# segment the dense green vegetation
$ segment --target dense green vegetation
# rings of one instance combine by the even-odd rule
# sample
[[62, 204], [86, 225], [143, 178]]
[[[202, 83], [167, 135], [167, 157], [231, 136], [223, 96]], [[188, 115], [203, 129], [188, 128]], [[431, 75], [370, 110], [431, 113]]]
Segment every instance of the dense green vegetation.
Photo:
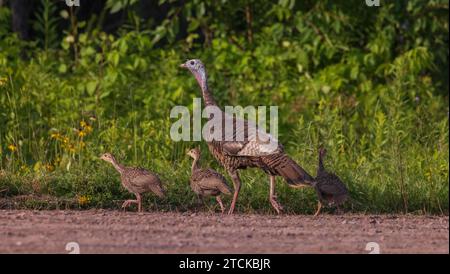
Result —
[[[10, 29], [11, 11], [7, 6], [0, 6], [0, 196], [8, 199], [23, 195], [44, 196], [75, 201], [70, 205], [77, 208], [102, 207], [119, 207], [119, 200], [131, 196], [119, 185], [119, 176], [110, 165], [97, 159], [102, 152], [112, 152], [124, 164], [144, 166], [160, 174], [168, 188], [168, 198], [162, 201], [148, 195], [145, 208], [173, 210], [190, 208], [195, 201], [188, 185], [191, 161], [184, 151], [200, 143], [173, 142], [169, 136], [171, 108], [176, 105], [192, 106], [192, 98], [200, 95], [195, 79], [187, 72], [179, 68], [179, 64], [189, 58], [200, 58], [205, 63], [210, 75], [210, 87], [220, 105], [279, 105], [280, 139], [289, 154], [313, 176], [317, 167], [317, 149], [322, 143], [328, 150], [327, 165], [347, 183], [353, 199], [345, 206], [350, 210], [364, 212], [406, 212], [448, 214], [449, 201], [448, 68], [448, 1], [381, 1], [381, 7], [367, 7], [364, 1], [281, 1], [231, 0], [212, 1], [196, 0], [183, 2], [163, 0], [158, 4], [167, 6], [167, 13], [162, 20], [143, 19], [139, 15], [139, 1], [107, 1], [103, 11], [84, 20], [77, 17], [76, 10], [47, 1], [37, 1], [33, 19], [34, 39], [24, 42]], [[238, 204], [239, 211], [272, 212], [268, 198], [268, 178], [259, 170], [242, 171], [243, 186]], [[291, 189], [279, 178], [279, 199], [288, 212], [312, 213], [316, 202], [313, 189]], [[117, 30], [106, 34], [101, 20], [107, 14], [120, 12], [124, 20]], [[204, 153], [203, 163], [225, 172], [208, 153]], [[37, 208], [50, 207], [51, 204], [29, 202], [18, 205]]]

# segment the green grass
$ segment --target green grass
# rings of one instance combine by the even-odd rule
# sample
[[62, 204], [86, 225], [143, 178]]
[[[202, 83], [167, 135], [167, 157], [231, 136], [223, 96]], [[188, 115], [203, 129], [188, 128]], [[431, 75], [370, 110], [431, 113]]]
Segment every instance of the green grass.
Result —
[[[421, 163], [414, 161], [416, 152], [404, 155], [405, 161], [416, 165], [405, 167], [405, 194], [401, 192], [400, 172], [395, 165], [396, 159], [385, 160], [389, 169], [372, 170], [373, 163], [360, 164], [344, 162], [346, 155], [330, 153], [329, 166], [335, 170], [346, 183], [353, 199], [345, 204], [344, 209], [349, 212], [386, 213], [448, 214], [448, 184], [439, 184], [432, 180], [439, 176], [445, 176], [445, 170], [440, 174], [427, 175], [410, 172], [408, 170], [416, 170]], [[30, 199], [17, 202], [8, 206], [14, 208], [31, 208], [35, 209], [70, 208], [78, 209], [95, 208], [113, 208], [119, 210], [122, 200], [134, 197], [121, 187], [118, 173], [107, 163], [97, 160], [85, 168], [72, 168], [69, 172], [63, 169], [51, 172], [33, 173], [26, 175], [3, 173], [0, 177], [1, 196], [12, 199], [18, 195], [32, 195]], [[149, 164], [144, 165], [159, 174], [168, 190], [166, 199], [160, 199], [151, 194], [145, 195], [145, 207], [149, 210], [175, 210], [179, 211], [194, 210], [196, 206], [196, 197], [189, 188], [190, 163], [186, 156], [178, 162]], [[242, 212], [251, 212], [268, 213], [273, 211], [268, 200], [268, 177], [261, 171], [254, 169], [241, 171], [243, 185], [237, 208]], [[311, 188], [293, 189], [288, 186], [281, 177], [277, 179], [277, 189], [279, 198], [288, 213], [312, 214], [316, 204], [315, 192]], [[311, 150], [305, 154], [289, 153], [311, 173], [315, 175], [316, 161], [316, 152]], [[60, 198], [49, 202], [34, 199], [39, 196]], [[209, 161], [210, 165], [223, 172], [221, 168], [213, 161]], [[208, 203], [215, 207], [215, 202], [212, 198]], [[86, 198], [87, 202], [80, 201], [80, 197]], [[230, 202], [230, 196], [224, 200]]]

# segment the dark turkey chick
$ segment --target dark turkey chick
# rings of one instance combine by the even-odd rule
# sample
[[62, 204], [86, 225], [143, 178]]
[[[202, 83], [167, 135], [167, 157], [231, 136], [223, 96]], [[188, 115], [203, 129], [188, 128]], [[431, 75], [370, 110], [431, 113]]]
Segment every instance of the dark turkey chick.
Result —
[[157, 175], [145, 169], [141, 168], [130, 167], [126, 167], [118, 163], [113, 155], [109, 153], [104, 153], [100, 158], [105, 161], [110, 162], [114, 167], [121, 175], [121, 182], [124, 188], [125, 188], [136, 196], [136, 200], [127, 200], [122, 204], [122, 208], [126, 208], [128, 206], [132, 203], [138, 204], [138, 211], [141, 212], [142, 210], [142, 201], [141, 194], [148, 192], [152, 192], [158, 196], [158, 197], [163, 198], [165, 194], [161, 181]]
[[337, 175], [326, 171], [323, 164], [323, 157], [325, 156], [326, 152], [325, 148], [319, 148], [319, 161], [317, 173], [315, 180], [312, 184], [315, 189], [319, 199], [318, 203], [318, 207], [314, 215], [315, 217], [319, 214], [323, 204], [332, 205], [336, 205], [339, 209], [339, 205], [345, 202], [349, 196], [347, 188]]
[[190, 185], [192, 190], [201, 198], [208, 196], [214, 196], [220, 207], [223, 214], [225, 209], [220, 196], [222, 194], [232, 195], [232, 193], [230, 188], [225, 178], [219, 173], [212, 169], [201, 169], [199, 162], [201, 156], [201, 152], [199, 148], [195, 148], [188, 151], [188, 155], [193, 158], [193, 162], [191, 172]]

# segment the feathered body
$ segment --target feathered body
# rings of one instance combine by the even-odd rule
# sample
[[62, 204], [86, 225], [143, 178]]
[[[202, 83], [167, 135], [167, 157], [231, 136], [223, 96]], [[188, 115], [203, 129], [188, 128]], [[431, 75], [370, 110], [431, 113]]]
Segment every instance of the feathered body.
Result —
[[156, 174], [147, 170], [143, 168], [133, 167], [126, 167], [118, 163], [114, 156], [109, 153], [106, 153], [101, 156], [101, 159], [111, 163], [114, 167], [120, 174], [121, 178], [121, 183], [123, 187], [136, 196], [136, 200], [127, 200], [123, 203], [122, 207], [124, 208], [128, 206], [132, 203], [138, 203], [138, 212], [142, 211], [142, 207], [141, 194], [148, 192], [152, 192], [162, 199], [165, 195], [165, 191], [159, 178]]
[[[227, 171], [232, 172], [240, 169], [253, 168], [260, 168], [266, 173], [272, 176], [282, 176], [288, 184], [294, 187], [299, 186], [308, 185], [312, 183], [313, 179], [310, 175], [286, 154], [281, 146], [277, 150], [270, 154], [264, 155], [258, 155], [258, 151], [256, 149], [253, 154], [245, 155], [239, 155], [239, 153], [229, 152], [230, 142], [213, 141], [207, 143], [210, 151], [213, 155]], [[243, 143], [243, 145], [253, 145], [248, 141]]]
[[338, 176], [325, 170], [323, 163], [323, 158], [327, 151], [323, 148], [319, 148], [319, 161], [316, 179], [313, 183], [313, 186], [315, 189], [319, 199], [319, 203], [318, 208], [315, 215], [318, 215], [322, 206], [322, 204], [338, 206], [343, 203], [347, 200], [349, 196], [348, 189]]
[[142, 168], [136, 167], [124, 167], [124, 172], [121, 173], [121, 180], [122, 184], [129, 192], [141, 194], [147, 192], [152, 192], [160, 198], [164, 198], [164, 190], [161, 181], [158, 176], [154, 173]]
[[231, 190], [227, 183], [225, 178], [220, 174], [214, 170], [210, 169], [197, 169], [192, 175], [190, 179], [190, 185], [193, 191], [199, 195], [204, 196], [215, 196], [219, 195], [223, 193], [224, 194], [231, 195]]
[[[297, 187], [311, 185], [314, 179], [302, 168], [285, 153], [282, 145], [269, 134], [261, 130], [250, 121], [237, 118], [233, 115], [228, 114], [219, 109], [222, 121], [222, 138], [219, 140], [211, 138], [207, 142], [209, 150], [213, 155], [227, 171], [232, 179], [235, 189], [232, 204], [229, 211], [229, 214], [233, 213], [241, 184], [238, 171], [249, 167], [260, 168], [270, 176], [270, 195], [269, 199], [272, 205], [279, 214], [283, 207], [277, 202], [275, 192], [275, 176], [282, 176], [290, 186]], [[206, 71], [201, 61], [197, 59], [189, 60], [180, 66], [188, 69], [192, 72], [200, 86], [205, 104], [209, 107], [218, 107], [208, 88]], [[233, 125], [233, 130], [227, 131], [225, 125]]]
[[209, 168], [201, 168], [199, 162], [201, 155], [200, 149], [196, 148], [189, 151], [187, 154], [193, 158], [193, 162], [191, 171], [190, 186], [193, 191], [202, 198], [209, 196], [214, 196], [219, 204], [223, 214], [224, 208], [220, 196], [222, 194], [230, 195], [232, 193], [230, 188], [225, 178], [221, 174], [214, 170]]

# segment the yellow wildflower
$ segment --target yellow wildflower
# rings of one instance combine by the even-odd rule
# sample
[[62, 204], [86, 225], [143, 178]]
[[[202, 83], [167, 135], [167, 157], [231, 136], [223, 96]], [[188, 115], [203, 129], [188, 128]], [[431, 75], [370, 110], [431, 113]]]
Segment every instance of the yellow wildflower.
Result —
[[13, 152], [17, 151], [17, 146], [13, 145], [15, 144], [10, 144], [9, 146], [8, 144], [8, 149], [12, 152]]
[[54, 170], [54, 166], [50, 164], [46, 164], [45, 167], [48, 172], [50, 172]]
[[6, 84], [7, 80], [7, 78], [5, 77], [0, 77], [0, 86], [2, 86]]
[[86, 133], [90, 133], [94, 130], [93, 129], [90, 125], [86, 125], [84, 128], [84, 130]]
[[78, 197], [78, 201], [79, 205], [85, 205], [89, 203], [90, 199], [88, 196], [83, 195]]
[[83, 121], [80, 122], [80, 125], [81, 129], [78, 134], [81, 137], [83, 137], [92, 132], [93, 130], [92, 126], [91, 126], [83, 120]]
[[61, 139], [61, 135], [58, 133], [52, 133], [51, 136], [52, 139], [60, 140]]
[[71, 143], [68, 147], [69, 152], [73, 152], [71, 153], [75, 152], [75, 148]]

